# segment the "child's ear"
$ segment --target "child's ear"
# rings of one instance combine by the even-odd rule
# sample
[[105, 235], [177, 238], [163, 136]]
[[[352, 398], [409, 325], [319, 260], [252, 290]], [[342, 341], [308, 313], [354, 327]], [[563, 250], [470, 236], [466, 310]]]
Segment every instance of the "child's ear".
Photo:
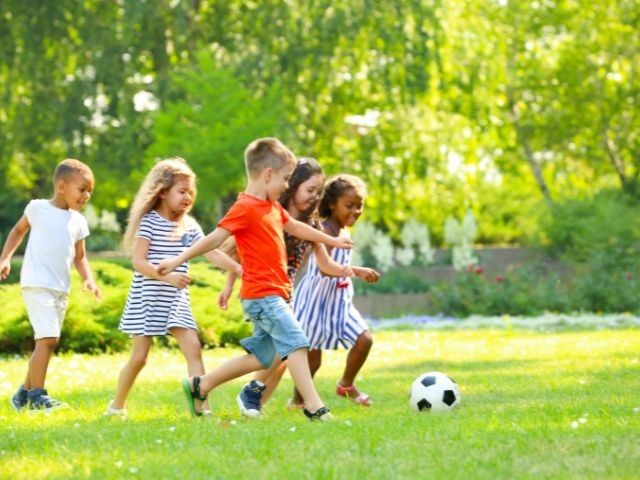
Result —
[[266, 182], [264, 183], [268, 183], [271, 181], [273, 174], [273, 169], [270, 167], [268, 167], [264, 169], [262, 173], [263, 179]]
[[57, 181], [55, 185], [55, 193], [58, 194], [64, 194], [65, 190], [65, 181], [62, 179], [61, 179]]

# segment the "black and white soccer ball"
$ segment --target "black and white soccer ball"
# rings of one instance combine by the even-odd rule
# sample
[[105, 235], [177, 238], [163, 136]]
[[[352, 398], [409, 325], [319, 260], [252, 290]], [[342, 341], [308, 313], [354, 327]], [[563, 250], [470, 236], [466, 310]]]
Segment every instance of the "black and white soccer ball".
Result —
[[429, 372], [419, 376], [413, 383], [411, 388], [409, 404], [411, 409], [420, 412], [426, 411], [441, 412], [449, 411], [458, 406], [461, 400], [461, 395], [458, 387], [455, 381], [446, 375], [440, 372]]

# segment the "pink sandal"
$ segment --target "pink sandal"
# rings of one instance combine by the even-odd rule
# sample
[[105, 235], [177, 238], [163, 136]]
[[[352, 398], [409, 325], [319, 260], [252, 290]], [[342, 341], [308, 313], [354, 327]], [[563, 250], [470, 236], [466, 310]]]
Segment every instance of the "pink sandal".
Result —
[[[338, 382], [336, 389], [336, 393], [341, 396], [346, 398], [360, 405], [365, 406], [371, 406], [372, 402], [369, 396], [365, 393], [358, 391], [355, 384], [348, 387], [343, 386]], [[354, 392], [357, 396], [351, 396]]]

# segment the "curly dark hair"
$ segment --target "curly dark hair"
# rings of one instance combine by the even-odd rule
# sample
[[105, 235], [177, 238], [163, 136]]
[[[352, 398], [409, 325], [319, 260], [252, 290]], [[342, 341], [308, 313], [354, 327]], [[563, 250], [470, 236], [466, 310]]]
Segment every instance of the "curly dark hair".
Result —
[[338, 198], [342, 196], [349, 190], [353, 190], [362, 198], [366, 197], [367, 192], [365, 182], [357, 176], [346, 174], [339, 174], [329, 179], [325, 185], [323, 195], [318, 208], [318, 212], [321, 218], [328, 218], [331, 214], [331, 206], [337, 202]]
[[[315, 175], [321, 175], [324, 181], [324, 174], [322, 168], [314, 157], [300, 157], [296, 166], [289, 180], [289, 188], [279, 197], [279, 202], [286, 210], [300, 185]], [[310, 223], [312, 217], [317, 216], [315, 204], [305, 212], [302, 212], [301, 216], [298, 220], [304, 223]]]

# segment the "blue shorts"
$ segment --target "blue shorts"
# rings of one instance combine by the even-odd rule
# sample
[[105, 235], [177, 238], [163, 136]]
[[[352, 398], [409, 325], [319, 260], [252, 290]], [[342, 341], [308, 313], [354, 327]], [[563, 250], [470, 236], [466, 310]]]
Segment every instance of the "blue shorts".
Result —
[[277, 353], [283, 361], [291, 353], [302, 348], [308, 348], [310, 344], [308, 339], [294, 315], [290, 305], [281, 297], [277, 295], [273, 295], [256, 299], [241, 299], [241, 303], [245, 313], [253, 323], [253, 335], [240, 341], [241, 345], [250, 353], [256, 356], [261, 363], [267, 368], [272, 364]]

